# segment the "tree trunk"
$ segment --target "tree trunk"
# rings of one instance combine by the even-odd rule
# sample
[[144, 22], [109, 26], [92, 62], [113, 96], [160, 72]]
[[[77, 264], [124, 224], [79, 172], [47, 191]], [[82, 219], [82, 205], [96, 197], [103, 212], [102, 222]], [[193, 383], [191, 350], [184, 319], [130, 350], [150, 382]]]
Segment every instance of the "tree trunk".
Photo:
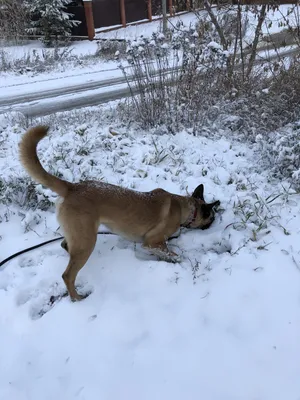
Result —
[[167, 0], [162, 0], [162, 5], [163, 21], [163, 33], [166, 34], [167, 32], [167, 21], [168, 23], [167, 18]]

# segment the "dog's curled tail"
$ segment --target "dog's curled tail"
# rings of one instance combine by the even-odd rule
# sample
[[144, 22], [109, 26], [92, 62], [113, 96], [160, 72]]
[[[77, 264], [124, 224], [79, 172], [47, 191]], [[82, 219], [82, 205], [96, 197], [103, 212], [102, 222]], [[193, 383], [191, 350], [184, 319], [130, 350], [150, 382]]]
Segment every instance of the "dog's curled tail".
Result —
[[47, 134], [49, 127], [40, 125], [29, 129], [24, 135], [21, 140], [19, 150], [20, 148], [20, 159], [23, 166], [30, 176], [36, 181], [49, 188], [60, 196], [65, 197], [71, 185], [69, 182], [60, 179], [52, 175], [45, 170], [42, 166], [37, 155], [37, 146], [40, 140], [42, 140]]

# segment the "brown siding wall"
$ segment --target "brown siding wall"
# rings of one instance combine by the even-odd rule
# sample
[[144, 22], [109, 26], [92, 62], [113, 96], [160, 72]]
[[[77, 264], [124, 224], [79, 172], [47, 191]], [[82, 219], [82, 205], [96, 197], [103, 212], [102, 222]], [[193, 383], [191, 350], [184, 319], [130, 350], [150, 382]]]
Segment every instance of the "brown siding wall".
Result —
[[[113, 25], [117, 25], [121, 24], [120, 0], [93, 0], [93, 8], [94, 20], [95, 28], [99, 28]], [[128, 23], [148, 18], [147, 9], [147, 0], [125, 0], [126, 23]]]
[[72, 34], [75, 36], [87, 36], [87, 29], [85, 16], [84, 7], [82, 3], [83, 2], [78, 1], [78, 2], [74, 1], [68, 6], [67, 11], [73, 15], [72, 19], [82, 22], [77, 26], [72, 28]]
[[120, 7], [120, 0], [93, 0], [93, 8], [94, 22], [95, 28], [99, 28], [108, 26], [121, 24]]
[[147, 0], [125, 0], [126, 19], [127, 23], [128, 23], [140, 20], [147, 19], [148, 16], [147, 11]]

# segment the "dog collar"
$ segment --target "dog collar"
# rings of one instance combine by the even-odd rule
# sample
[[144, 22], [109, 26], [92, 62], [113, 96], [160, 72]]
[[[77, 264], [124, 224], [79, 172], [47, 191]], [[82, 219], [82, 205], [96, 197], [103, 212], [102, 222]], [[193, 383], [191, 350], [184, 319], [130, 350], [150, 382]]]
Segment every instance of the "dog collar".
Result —
[[190, 215], [186, 222], [183, 224], [182, 225], [183, 227], [190, 228], [191, 224], [195, 222], [197, 215], [197, 207], [195, 206], [194, 210]]

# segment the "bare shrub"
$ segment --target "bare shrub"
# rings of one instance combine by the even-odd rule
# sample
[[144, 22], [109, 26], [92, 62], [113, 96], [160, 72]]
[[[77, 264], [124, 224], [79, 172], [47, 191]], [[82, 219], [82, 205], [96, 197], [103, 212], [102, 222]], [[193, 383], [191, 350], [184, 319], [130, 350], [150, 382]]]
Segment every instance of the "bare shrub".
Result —
[[204, 44], [199, 41], [199, 36], [196, 30], [192, 28], [187, 30], [178, 30], [173, 33], [170, 40], [162, 34], [153, 34], [152, 38], [142, 38], [128, 44], [127, 53], [127, 60], [130, 65], [130, 73], [121, 63], [121, 68], [132, 93], [132, 100], [130, 112], [135, 114], [134, 120], [144, 127], [152, 127], [165, 125], [172, 133], [184, 126], [188, 128], [192, 126], [195, 130], [202, 118], [202, 113], [214, 103], [213, 97], [217, 97], [226, 90], [224, 83], [224, 66], [226, 62], [226, 54], [216, 42], [212, 42]]
[[50, 49], [34, 50], [30, 52], [24, 54], [20, 57], [16, 58], [11, 58], [10, 53], [4, 50], [0, 50], [0, 71], [4, 71], [23, 73], [27, 72], [40, 73], [52, 70], [56, 64], [68, 62], [80, 63], [78, 58], [71, 54], [73, 48], [60, 48], [56, 47], [58, 48]]
[[299, 119], [300, 111], [300, 84], [299, 80], [300, 68], [299, 58], [295, 58], [287, 67], [283, 66], [275, 71], [271, 76], [267, 74], [261, 76], [254, 87], [240, 93], [232, 89], [231, 93], [235, 96], [229, 101], [220, 99], [220, 103], [219, 107], [221, 111], [216, 117], [216, 122], [222, 124], [229, 114], [234, 124], [230, 125], [230, 129], [235, 132], [241, 137], [251, 141], [255, 140], [256, 135], [260, 134], [266, 137], [271, 132], [275, 130]]
[[36, 186], [29, 177], [23, 178], [10, 176], [5, 178], [0, 178], [0, 203], [4, 204], [8, 206], [12, 204], [16, 204], [23, 208], [29, 207], [33, 209], [40, 209], [45, 210], [49, 209], [52, 205], [51, 201], [46, 195], [42, 195], [37, 192]]
[[113, 40], [102, 40], [97, 42], [97, 50], [94, 57], [98, 57], [103, 58], [107, 60], [113, 60], [117, 57], [122, 59], [125, 55], [126, 51], [126, 43], [125, 41]]
[[256, 138], [263, 156], [263, 161], [274, 177], [290, 181], [293, 187], [299, 192], [300, 190], [300, 121], [298, 121], [278, 129], [270, 135], [264, 138], [260, 136]]
[[18, 0], [0, 0], [0, 39], [5, 40], [12, 40], [17, 41], [26, 34], [26, 29], [28, 26], [29, 21], [27, 13], [22, 1]]
[[[180, 24], [176, 26], [168, 33], [168, 37], [156, 35], [150, 40], [143, 38], [128, 45], [127, 58], [131, 66], [130, 72], [121, 67], [130, 87], [132, 97], [129, 103], [129, 111], [134, 113], [134, 120], [146, 127], [161, 126], [165, 125], [172, 132], [182, 128], [191, 128], [194, 132], [222, 128], [238, 134], [242, 138], [253, 141], [256, 135], [268, 133], [297, 119], [300, 101], [299, 58], [292, 61], [275, 52], [270, 59], [263, 58], [258, 54], [261, 42], [263, 24], [270, 24], [267, 17], [269, 9], [274, 7], [266, 5], [236, 6], [229, 5], [215, 11], [209, 2], [205, 0], [204, 4], [207, 14], [197, 11], [198, 21], [195, 28], [188, 29]], [[252, 39], [246, 36], [250, 16], [255, 21]], [[288, 21], [283, 20], [284, 26], [288, 26]]]

